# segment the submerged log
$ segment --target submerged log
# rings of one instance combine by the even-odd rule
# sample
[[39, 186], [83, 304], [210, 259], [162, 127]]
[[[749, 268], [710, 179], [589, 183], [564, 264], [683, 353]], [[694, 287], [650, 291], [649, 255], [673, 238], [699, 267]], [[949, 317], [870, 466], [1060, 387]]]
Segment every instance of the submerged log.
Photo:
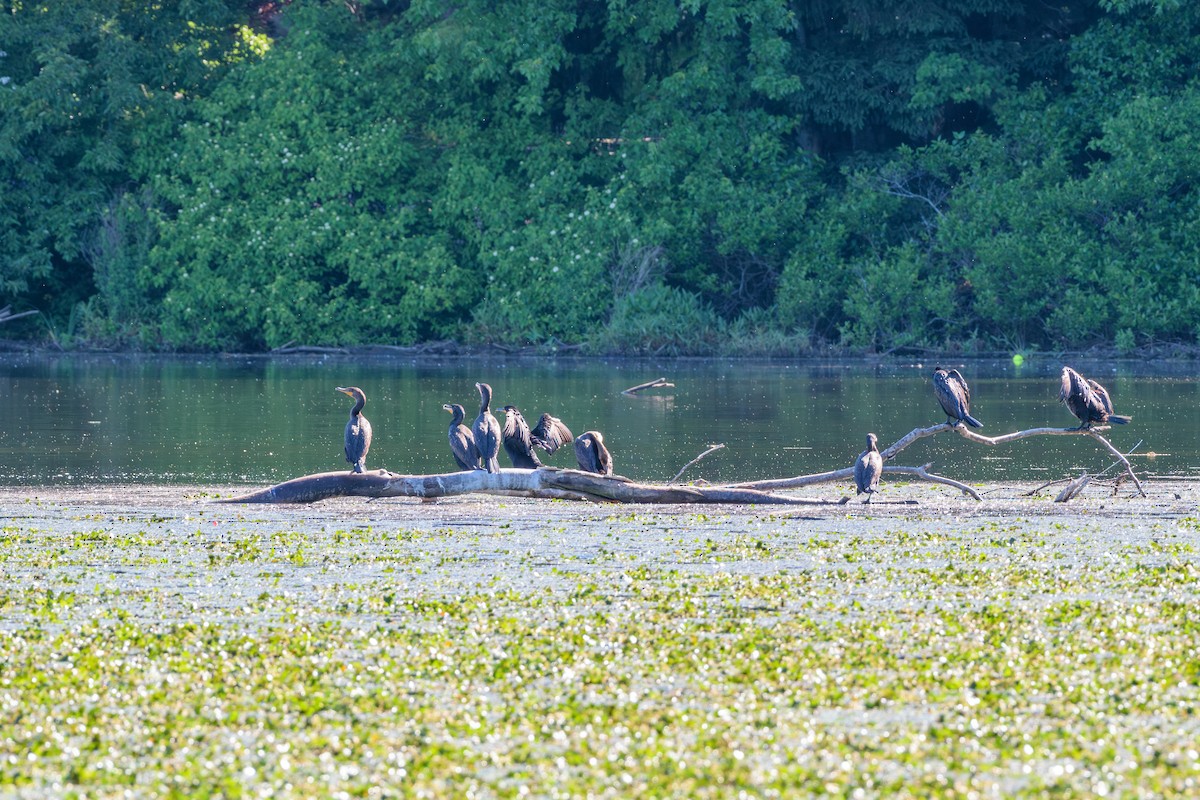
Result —
[[293, 479], [253, 493], [219, 501], [223, 503], [262, 503], [305, 504], [338, 497], [388, 498], [394, 497], [436, 498], [472, 493], [540, 498], [657, 504], [720, 503], [802, 505], [836, 505], [835, 501], [788, 497], [750, 489], [639, 484], [619, 476], [603, 476], [581, 471], [543, 467], [535, 470], [508, 469], [492, 474], [479, 470], [431, 475], [402, 475], [379, 469], [358, 474], [345, 471], [320, 473]]

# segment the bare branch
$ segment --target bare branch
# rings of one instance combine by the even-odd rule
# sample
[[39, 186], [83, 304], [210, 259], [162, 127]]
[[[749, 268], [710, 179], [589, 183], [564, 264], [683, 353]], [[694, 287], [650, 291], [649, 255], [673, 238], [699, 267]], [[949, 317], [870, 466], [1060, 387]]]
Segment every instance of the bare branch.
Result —
[[675, 483], [687, 469], [701, 460], [711, 453], [724, 448], [726, 446], [722, 444], [711, 445], [710, 447], [683, 466], [679, 471], [667, 484]]

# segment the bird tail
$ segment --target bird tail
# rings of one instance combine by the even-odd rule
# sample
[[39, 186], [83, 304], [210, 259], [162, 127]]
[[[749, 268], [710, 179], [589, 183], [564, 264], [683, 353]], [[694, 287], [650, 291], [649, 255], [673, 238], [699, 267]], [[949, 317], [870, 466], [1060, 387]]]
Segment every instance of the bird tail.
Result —
[[982, 423], [972, 416], [968, 414], [964, 416], [963, 421], [969, 425], [976, 428], [981, 428], [983, 427]]
[[500, 472], [500, 468], [498, 458], [492, 457], [487, 460], [486, 468], [487, 472], [495, 474]]
[[1121, 415], [1109, 414], [1106, 422], [1120, 424], [1128, 424], [1133, 417], [1125, 415]]

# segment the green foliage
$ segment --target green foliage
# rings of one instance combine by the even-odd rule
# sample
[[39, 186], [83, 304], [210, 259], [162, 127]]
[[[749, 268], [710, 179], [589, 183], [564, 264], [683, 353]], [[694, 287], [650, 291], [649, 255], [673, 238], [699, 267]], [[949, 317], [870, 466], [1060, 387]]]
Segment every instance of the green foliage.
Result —
[[215, 76], [218, 62], [237, 45], [228, 34], [235, 20], [233, 9], [244, 5], [216, 0], [154, 6], [117, 0], [82, 3], [52, 0], [48, 2], [6, 4], [0, 23], [0, 187], [0, 307], [13, 301], [35, 306], [60, 319], [95, 289], [86, 253], [98, 228], [103, 236], [106, 210], [129, 180], [129, 158], [135, 136], [151, 111], [173, 114], [177, 95], [197, 91]]
[[1113, 345], [1125, 350], [1163, 340], [1195, 342], [1200, 308], [1196, 142], [1200, 9], [1168, 0], [1120, 0], [1056, 6], [995, 0], [790, 4], [781, 0], [658, 2], [322, 2], [302, 0], [245, 15], [245, 5], [210, 0], [160, 8], [103, 0], [98, 3], [9, 4], [0, 68], [0, 303], [42, 307], [53, 327], [78, 342], [125, 347], [256, 350], [286, 344], [408, 343], [437, 338], [516, 344], [588, 343], [598, 351], [675, 352], [792, 351], [825, 341], [857, 348]]
[[619, 299], [615, 306], [612, 319], [600, 335], [593, 339], [592, 347], [596, 352], [675, 356], [711, 353], [722, 339], [723, 325], [721, 318], [693, 293], [655, 283]]

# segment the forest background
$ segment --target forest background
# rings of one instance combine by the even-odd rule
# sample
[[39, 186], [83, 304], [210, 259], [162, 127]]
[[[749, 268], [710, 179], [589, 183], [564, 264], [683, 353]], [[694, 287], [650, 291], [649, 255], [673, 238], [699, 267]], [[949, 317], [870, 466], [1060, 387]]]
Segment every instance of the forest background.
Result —
[[831, 346], [867, 351], [931, 346], [965, 353], [1101, 347], [1124, 351], [1200, 342], [1200, 4], [1170, 0], [1106, 0], [1048, 3], [1038, 0], [508, 0], [351, 0], [324, 2], [8, 0], [0, 24], [0, 306], [41, 312], [5, 323], [3, 335], [75, 348], [256, 352], [285, 345], [412, 344], [437, 340], [580, 349], [586, 352], [800, 354]]

